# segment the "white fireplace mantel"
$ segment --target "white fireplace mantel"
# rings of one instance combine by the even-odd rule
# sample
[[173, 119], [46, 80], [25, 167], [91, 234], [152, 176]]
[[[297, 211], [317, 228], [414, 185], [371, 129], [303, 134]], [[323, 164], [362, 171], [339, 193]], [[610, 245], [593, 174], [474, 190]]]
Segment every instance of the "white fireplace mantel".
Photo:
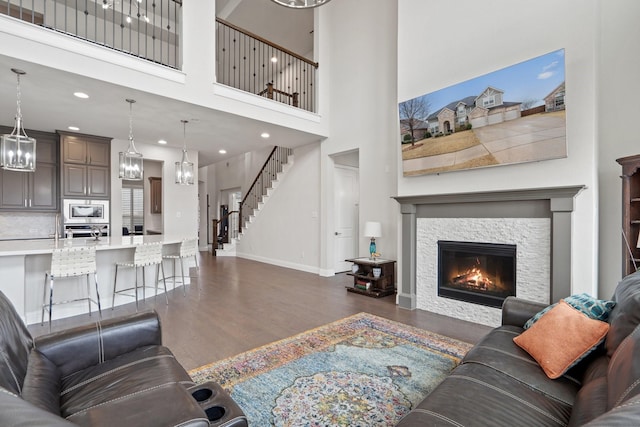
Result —
[[581, 185], [574, 186], [480, 192], [475, 192], [393, 197], [401, 204], [402, 226], [401, 261], [399, 267], [402, 272], [402, 281], [399, 285], [398, 294], [398, 303], [401, 307], [414, 310], [416, 306], [416, 241], [417, 229], [416, 218], [466, 217], [487, 218], [551, 218], [551, 285], [550, 296], [552, 301], [571, 295], [571, 222], [575, 196], [586, 187]]

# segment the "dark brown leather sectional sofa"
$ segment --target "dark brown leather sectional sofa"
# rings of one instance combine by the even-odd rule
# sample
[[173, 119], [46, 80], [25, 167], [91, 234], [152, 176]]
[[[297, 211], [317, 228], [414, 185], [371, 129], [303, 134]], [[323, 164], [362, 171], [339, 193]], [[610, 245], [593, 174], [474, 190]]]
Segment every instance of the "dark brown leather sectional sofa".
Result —
[[156, 312], [145, 312], [56, 333], [33, 339], [10, 302], [0, 292], [0, 426], [144, 426], [204, 426], [247, 427], [246, 418], [240, 409], [217, 384], [207, 383], [196, 386], [168, 348], [162, 346], [160, 324]]
[[511, 297], [506, 300], [502, 310], [502, 326], [491, 331], [484, 339], [471, 349], [457, 368], [397, 425], [404, 427], [417, 426], [623, 426], [640, 426], [640, 325], [640, 271], [621, 280], [612, 299], [617, 302], [608, 319], [610, 328], [603, 345], [560, 378], [553, 380], [548, 378], [535, 360], [513, 342], [513, 338], [522, 333], [524, 323], [545, 306]]

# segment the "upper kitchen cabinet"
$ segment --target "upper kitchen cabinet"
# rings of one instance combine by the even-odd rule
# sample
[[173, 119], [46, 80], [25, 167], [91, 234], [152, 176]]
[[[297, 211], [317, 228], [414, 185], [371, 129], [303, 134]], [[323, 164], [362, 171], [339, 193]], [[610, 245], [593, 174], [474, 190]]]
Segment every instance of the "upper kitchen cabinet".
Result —
[[57, 131], [61, 135], [63, 156], [63, 163], [71, 163], [98, 166], [103, 166], [108, 167], [110, 164], [110, 139], [101, 137], [68, 133], [61, 131]]
[[[0, 170], [0, 211], [25, 211], [58, 212], [59, 206], [58, 155], [59, 151], [58, 135], [50, 133], [28, 130], [26, 134], [36, 139], [36, 172], [24, 172]], [[10, 133], [12, 128], [0, 127], [0, 133]]]
[[62, 153], [62, 167], [61, 172], [63, 197], [84, 198], [96, 198], [100, 199], [109, 198], [110, 194], [110, 138], [64, 132], [58, 131]]

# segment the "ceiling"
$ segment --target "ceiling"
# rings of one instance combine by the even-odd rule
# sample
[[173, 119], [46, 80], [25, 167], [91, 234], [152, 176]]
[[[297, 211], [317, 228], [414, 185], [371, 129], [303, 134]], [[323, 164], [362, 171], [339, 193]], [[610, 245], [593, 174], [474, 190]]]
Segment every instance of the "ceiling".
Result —
[[[0, 124], [12, 126], [16, 108], [16, 79], [10, 68], [20, 68], [28, 73], [21, 78], [22, 110], [25, 128], [46, 131], [67, 130], [68, 126], [76, 126], [81, 129], [77, 132], [127, 140], [129, 131], [129, 106], [124, 100], [131, 97], [137, 101], [133, 106], [133, 131], [136, 142], [156, 144], [161, 138], [169, 142], [166, 146], [181, 147], [183, 142], [183, 129], [180, 119], [191, 120], [186, 129], [188, 150], [199, 150], [199, 166], [205, 166], [248, 151], [275, 144], [293, 147], [317, 141], [318, 136], [234, 115], [115, 85], [0, 55]], [[267, 0], [217, 0], [216, 13], [223, 19], [303, 55], [313, 51], [313, 10], [290, 10]], [[79, 99], [72, 94], [79, 89], [90, 95], [89, 99]], [[266, 131], [272, 136], [268, 140], [261, 139], [260, 134]], [[227, 154], [219, 154], [219, 149], [225, 149]], [[135, 107], [144, 104], [144, 109]]]

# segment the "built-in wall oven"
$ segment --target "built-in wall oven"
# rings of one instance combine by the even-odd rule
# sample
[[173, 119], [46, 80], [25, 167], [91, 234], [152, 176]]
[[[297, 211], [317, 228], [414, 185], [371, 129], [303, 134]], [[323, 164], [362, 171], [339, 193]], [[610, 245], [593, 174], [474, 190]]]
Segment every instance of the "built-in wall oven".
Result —
[[94, 237], [98, 229], [101, 236], [108, 236], [110, 223], [110, 204], [108, 200], [63, 199], [63, 223], [65, 236], [74, 237]]

